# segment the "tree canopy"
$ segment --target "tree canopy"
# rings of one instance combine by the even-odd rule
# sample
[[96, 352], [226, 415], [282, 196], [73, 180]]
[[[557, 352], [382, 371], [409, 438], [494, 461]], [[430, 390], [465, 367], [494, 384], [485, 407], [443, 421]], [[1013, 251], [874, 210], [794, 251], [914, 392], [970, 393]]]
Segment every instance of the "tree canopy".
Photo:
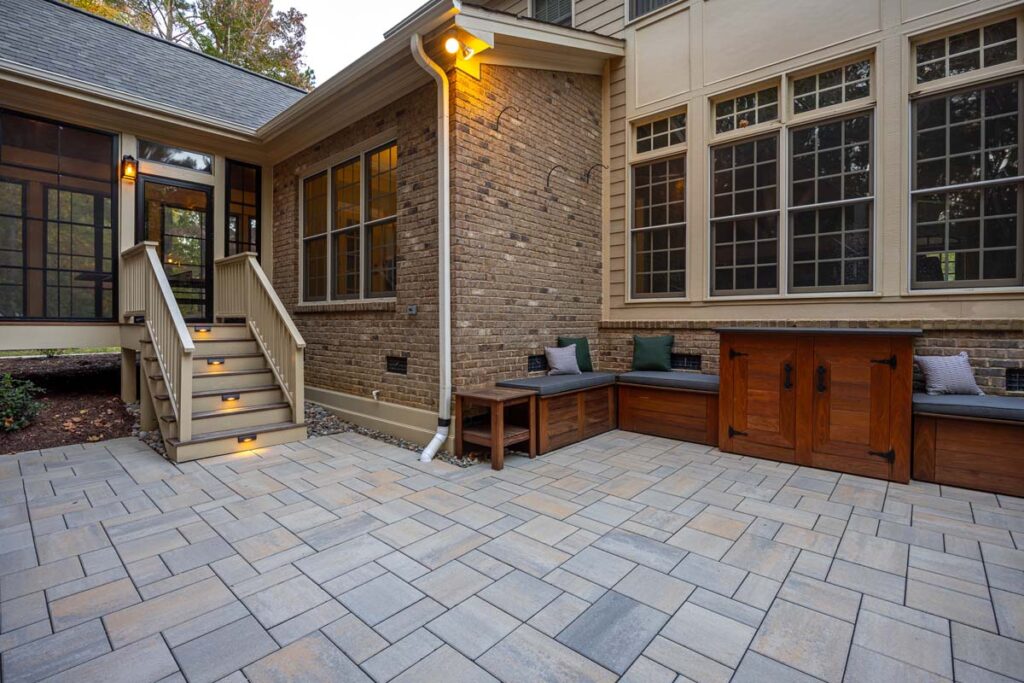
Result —
[[292, 7], [283, 11], [274, 11], [271, 0], [66, 0], [70, 4], [103, 17], [187, 46], [275, 79], [309, 90], [315, 86], [315, 73], [303, 61], [305, 42], [305, 15]]

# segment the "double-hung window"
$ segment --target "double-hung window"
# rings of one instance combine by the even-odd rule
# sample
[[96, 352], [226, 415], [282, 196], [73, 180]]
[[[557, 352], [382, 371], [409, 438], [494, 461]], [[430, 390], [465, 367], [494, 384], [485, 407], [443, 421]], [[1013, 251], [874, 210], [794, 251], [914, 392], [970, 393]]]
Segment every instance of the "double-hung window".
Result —
[[360, 154], [304, 179], [302, 185], [303, 231], [303, 301], [318, 302], [393, 297], [396, 291], [397, 257], [396, 237], [397, 223], [397, 144], [391, 143]]
[[922, 38], [915, 44], [911, 125], [912, 288], [917, 289], [1018, 286], [1024, 282], [1024, 176], [1020, 164], [1020, 144], [1024, 128], [1024, 81], [1018, 68], [1008, 74], [1009, 67], [1021, 65], [1020, 16], [992, 20], [954, 29], [944, 36]]
[[791, 132], [791, 146], [789, 219], [791, 256], [790, 291], [821, 291], [866, 290], [871, 288], [871, 249], [873, 190], [871, 167], [871, 112], [860, 113], [794, 128]]
[[636, 160], [631, 169], [631, 197], [630, 248], [631, 296], [635, 298], [682, 297], [686, 295], [686, 247], [687, 239], [686, 206], [686, 112], [675, 112], [638, 122], [633, 126], [634, 144], [632, 156]]
[[778, 292], [779, 224], [778, 177], [778, 133], [772, 133], [766, 136], [715, 146], [712, 150], [712, 205], [711, 210], [712, 293], [716, 295], [767, 294]]

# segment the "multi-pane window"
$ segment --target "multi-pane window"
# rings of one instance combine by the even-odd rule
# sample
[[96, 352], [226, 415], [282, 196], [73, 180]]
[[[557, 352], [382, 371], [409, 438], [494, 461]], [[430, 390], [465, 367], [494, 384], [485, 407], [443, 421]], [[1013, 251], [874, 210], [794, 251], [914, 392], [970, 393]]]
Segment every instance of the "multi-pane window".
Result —
[[555, 24], [567, 26], [571, 26], [572, 22], [572, 0], [533, 0], [533, 18], [542, 21]]
[[871, 61], [866, 59], [852, 64], [833, 68], [808, 76], [793, 80], [793, 113], [798, 114], [870, 96], [870, 77]]
[[115, 184], [115, 138], [111, 135], [0, 110], [0, 318], [67, 320], [111, 320], [115, 317], [113, 292], [116, 278], [115, 257], [115, 213], [112, 209]]
[[633, 219], [631, 232], [633, 275], [633, 295], [638, 297], [659, 296], [685, 296], [686, 224], [686, 194], [685, 155], [633, 166]]
[[229, 160], [227, 164], [227, 206], [225, 251], [228, 256], [244, 252], [259, 252], [260, 244], [260, 191], [261, 171], [260, 167]]
[[757, 294], [778, 292], [778, 245], [779, 223], [778, 182], [778, 135], [767, 136], [712, 148], [712, 194], [711, 242], [713, 251], [712, 264], [712, 291], [715, 295], [752, 293]]
[[138, 146], [139, 158], [143, 159], [205, 173], [213, 173], [213, 159], [212, 155], [145, 140], [138, 140]]
[[920, 84], [1014, 61], [1018, 58], [1017, 18], [1011, 18], [918, 44], [915, 49], [916, 81]]
[[1014, 285], [1022, 283], [1022, 221], [1021, 202], [1024, 180], [1020, 170], [1019, 143], [1021, 134], [1022, 80], [1015, 80], [965, 89], [913, 101], [913, 163], [914, 283], [916, 287], [985, 286]]
[[304, 265], [303, 272], [304, 280], [303, 287], [305, 300], [312, 301], [325, 300], [327, 295], [327, 197], [328, 175], [326, 171], [303, 180], [303, 235]]
[[303, 200], [304, 244], [304, 301], [315, 301], [394, 296], [396, 290], [397, 254], [396, 239], [398, 206], [397, 193], [397, 145], [391, 143], [365, 153], [305, 180]]
[[630, 14], [630, 19], [635, 19], [650, 13], [676, 0], [629, 0]]
[[790, 200], [791, 272], [790, 289], [794, 291], [810, 290], [823, 291], [870, 289], [871, 219], [873, 194], [871, 140], [871, 113], [860, 114], [817, 123], [794, 129], [791, 135], [791, 196]]
[[778, 89], [775, 85], [758, 91], [749, 93], [733, 98], [720, 101], [715, 104], [715, 133], [722, 133], [738, 129], [742, 129], [760, 123], [776, 120], [779, 116], [778, 103]]
[[637, 155], [685, 143], [686, 139], [686, 113], [679, 113], [635, 126], [636, 144]]

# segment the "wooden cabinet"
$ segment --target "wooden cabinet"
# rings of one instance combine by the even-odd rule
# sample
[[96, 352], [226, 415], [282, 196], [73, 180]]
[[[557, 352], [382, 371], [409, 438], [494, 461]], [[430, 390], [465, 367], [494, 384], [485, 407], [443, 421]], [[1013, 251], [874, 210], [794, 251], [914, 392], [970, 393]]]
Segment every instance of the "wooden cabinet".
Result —
[[725, 451], [901, 482], [909, 481], [912, 385], [912, 341], [918, 330], [805, 330], [798, 328], [733, 330], [721, 330], [720, 448]]

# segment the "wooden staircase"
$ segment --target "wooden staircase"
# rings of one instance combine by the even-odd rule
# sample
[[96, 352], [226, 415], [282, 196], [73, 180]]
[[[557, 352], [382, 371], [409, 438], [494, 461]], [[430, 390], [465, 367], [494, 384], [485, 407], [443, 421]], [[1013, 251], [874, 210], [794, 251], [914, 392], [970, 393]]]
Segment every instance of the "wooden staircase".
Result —
[[145, 405], [142, 413], [155, 415], [169, 458], [179, 462], [261, 448], [306, 438], [302, 375], [304, 342], [271, 287], [253, 254], [241, 254], [216, 262], [218, 289], [215, 304], [215, 319], [242, 320], [246, 322], [184, 323], [152, 243], [142, 243], [122, 253], [127, 291], [123, 296], [124, 318], [144, 317], [145, 327], [141, 341], [142, 401], [152, 403], [152, 414]]

